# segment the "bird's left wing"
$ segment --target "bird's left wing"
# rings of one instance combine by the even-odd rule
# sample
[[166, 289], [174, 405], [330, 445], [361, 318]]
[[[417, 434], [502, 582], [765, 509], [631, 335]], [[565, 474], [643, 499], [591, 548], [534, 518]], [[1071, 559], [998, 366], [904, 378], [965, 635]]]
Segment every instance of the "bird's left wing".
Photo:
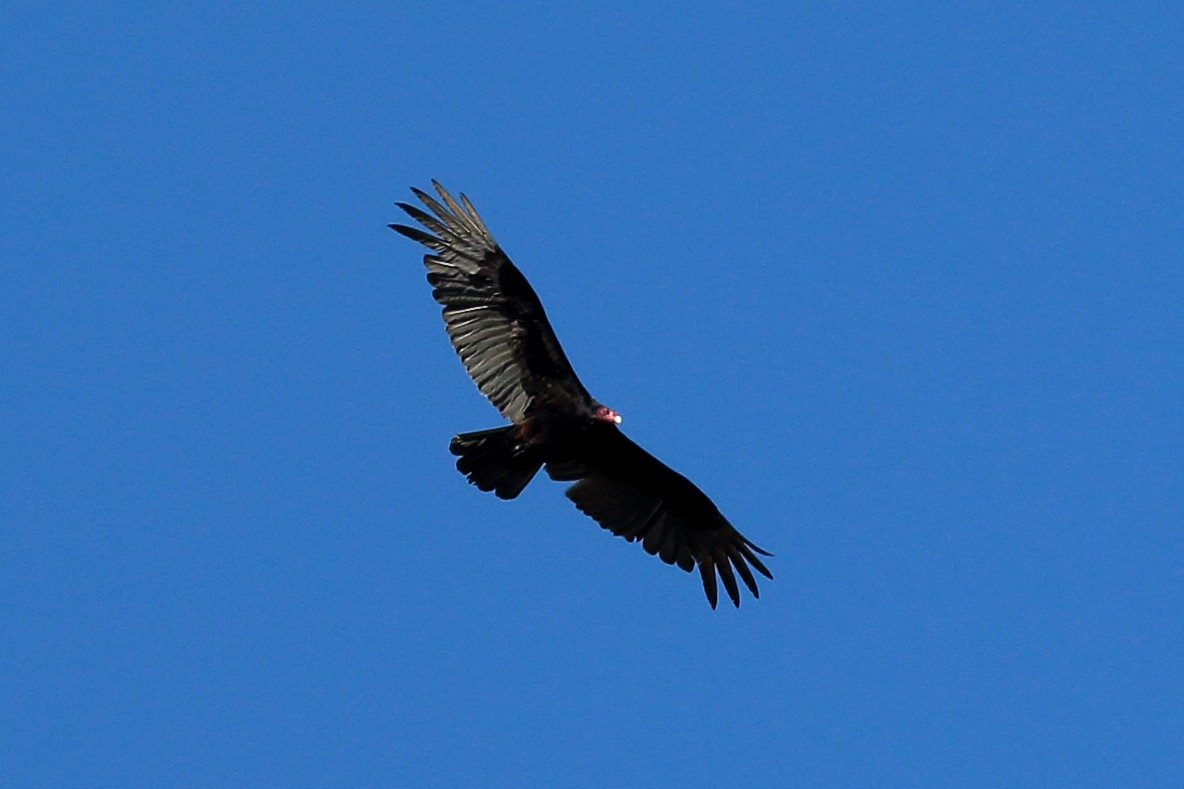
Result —
[[571, 444], [569, 457], [548, 462], [547, 471], [555, 480], [579, 480], [565, 491], [576, 507], [609, 531], [630, 541], [640, 541], [647, 552], [688, 572], [698, 566], [706, 596], [714, 609], [717, 603], [717, 574], [734, 606], [740, 606], [737, 573], [755, 598], [760, 594], [750, 566], [769, 579], [773, 577], [757, 555], [771, 556], [737, 531], [698, 487], [640, 447], [611, 424], [596, 424], [583, 431], [582, 437]]

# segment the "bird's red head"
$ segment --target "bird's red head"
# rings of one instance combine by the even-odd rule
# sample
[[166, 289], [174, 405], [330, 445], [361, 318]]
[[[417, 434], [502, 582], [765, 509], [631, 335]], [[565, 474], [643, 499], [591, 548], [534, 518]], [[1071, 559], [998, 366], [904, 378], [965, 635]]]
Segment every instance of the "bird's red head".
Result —
[[601, 420], [615, 424], [621, 424], [622, 418], [618, 413], [604, 405], [598, 405], [595, 410], [593, 415], [595, 419]]

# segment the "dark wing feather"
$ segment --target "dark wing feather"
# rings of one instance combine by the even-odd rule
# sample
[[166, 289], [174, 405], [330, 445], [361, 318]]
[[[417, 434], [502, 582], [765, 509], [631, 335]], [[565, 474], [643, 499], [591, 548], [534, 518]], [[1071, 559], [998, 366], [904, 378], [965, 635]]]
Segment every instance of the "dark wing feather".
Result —
[[611, 424], [593, 424], [572, 441], [568, 456], [548, 462], [547, 472], [557, 480], [579, 480], [565, 492], [575, 505], [607, 530], [630, 541], [640, 541], [646, 551], [689, 572], [698, 565], [707, 598], [714, 609], [717, 603], [717, 575], [732, 602], [739, 608], [740, 597], [736, 574], [756, 598], [760, 594], [750, 567], [771, 580], [773, 576], [756, 555], [771, 556], [738, 532], [699, 488], [641, 448]]
[[398, 224], [389, 227], [434, 251], [423, 258], [435, 299], [442, 305], [446, 329], [456, 351], [480, 390], [508, 420], [522, 422], [531, 396], [558, 384], [573, 398], [590, 399], [566, 358], [534, 290], [497, 244], [473, 206], [462, 193], [459, 202], [437, 182], [432, 181], [440, 200], [416, 188], [412, 191], [432, 213], [404, 203], [397, 204], [426, 230]]

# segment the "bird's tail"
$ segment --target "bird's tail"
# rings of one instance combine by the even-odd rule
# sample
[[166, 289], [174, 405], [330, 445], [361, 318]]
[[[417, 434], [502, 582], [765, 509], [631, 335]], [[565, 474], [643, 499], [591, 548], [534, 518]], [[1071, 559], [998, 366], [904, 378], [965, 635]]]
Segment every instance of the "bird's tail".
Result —
[[504, 427], [455, 435], [450, 444], [450, 451], [458, 457], [456, 465], [469, 481], [483, 491], [492, 491], [501, 499], [512, 499], [518, 496], [539, 470], [541, 463], [530, 451], [522, 447], [513, 432], [514, 425]]

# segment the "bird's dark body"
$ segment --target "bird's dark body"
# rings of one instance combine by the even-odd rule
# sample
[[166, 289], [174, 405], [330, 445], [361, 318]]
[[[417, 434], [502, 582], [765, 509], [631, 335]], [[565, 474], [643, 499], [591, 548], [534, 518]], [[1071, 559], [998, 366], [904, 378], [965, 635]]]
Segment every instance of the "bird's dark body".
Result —
[[712, 608], [717, 600], [716, 573], [736, 606], [740, 602], [736, 573], [755, 596], [760, 594], [750, 567], [772, 579], [757, 555], [769, 555], [734, 529], [700, 488], [628, 439], [616, 426], [620, 418], [588, 393], [575, 373], [551, 327], [538, 296], [522, 274], [498, 246], [464, 194], [458, 201], [433, 181], [440, 200], [414, 189], [431, 213], [407, 204], [398, 204], [427, 230], [396, 224], [390, 227], [433, 250], [424, 260], [435, 299], [443, 306], [444, 325], [457, 352], [479, 388], [512, 424], [503, 427], [456, 435], [449, 446], [459, 469], [475, 486], [505, 499], [516, 498], [542, 467], [555, 480], [574, 482], [565, 492], [578, 508], [608, 530], [631, 541], [641, 541], [646, 551], [689, 572], [697, 566]]

